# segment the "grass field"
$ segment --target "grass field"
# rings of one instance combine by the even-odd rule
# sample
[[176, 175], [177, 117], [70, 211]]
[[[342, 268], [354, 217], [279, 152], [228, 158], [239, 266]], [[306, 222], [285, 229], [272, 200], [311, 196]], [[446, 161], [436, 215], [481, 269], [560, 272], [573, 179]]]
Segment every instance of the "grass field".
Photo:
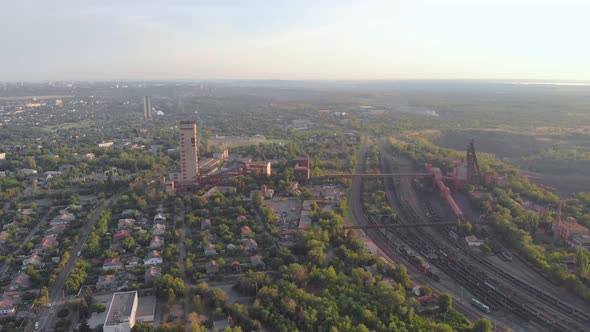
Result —
[[47, 131], [50, 131], [57, 128], [62, 129], [60, 130], [75, 129], [86, 128], [91, 127], [95, 125], [95, 121], [80, 121], [82, 122], [69, 123], [65, 123], [60, 125], [50, 126], [45, 127], [41, 130]]

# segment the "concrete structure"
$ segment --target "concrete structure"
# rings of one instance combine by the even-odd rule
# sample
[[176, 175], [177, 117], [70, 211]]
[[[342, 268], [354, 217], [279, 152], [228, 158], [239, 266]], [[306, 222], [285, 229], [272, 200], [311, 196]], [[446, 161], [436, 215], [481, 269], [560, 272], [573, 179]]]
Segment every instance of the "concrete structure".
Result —
[[229, 154], [228, 149], [225, 149], [221, 152], [217, 152], [213, 153], [213, 158], [222, 161], [227, 161], [229, 158]]
[[271, 176], [272, 172], [271, 167], [271, 163], [269, 162], [245, 162], [244, 164], [247, 173], [252, 173], [256, 170], [258, 170], [260, 174], [266, 174], [267, 176]]
[[196, 123], [195, 121], [181, 121], [179, 125], [180, 133], [180, 166], [181, 166], [179, 183], [182, 185], [188, 185], [195, 184], [198, 179], [199, 174], [198, 153], [198, 139]]
[[563, 241], [567, 241], [571, 238], [576, 235], [590, 235], [590, 231], [582, 225], [578, 224], [575, 218], [570, 217], [563, 221], [562, 222], [561, 217], [558, 217], [556, 221], [553, 223], [552, 228], [554, 233], [554, 237], [559, 240]]
[[6, 158], [6, 153], [4, 152], [0, 152], [0, 160], [5, 160]]
[[144, 103], [143, 107], [144, 113], [144, 121], [151, 121], [152, 119], [152, 113], [151, 100], [149, 96], [144, 96]]
[[103, 332], [130, 332], [135, 324], [138, 304], [138, 298], [137, 291], [133, 291], [129, 292], [120, 292], [114, 293], [108, 310], [106, 319], [103, 326]]
[[581, 247], [590, 250], [590, 235], [579, 234], [575, 234], [567, 241], [568, 245], [572, 246], [573, 247]]
[[100, 276], [99, 276], [98, 280], [95, 285], [95, 289], [98, 291], [114, 290], [116, 288], [117, 284], [115, 279], [115, 275], [102, 275]]
[[466, 235], [465, 240], [469, 247], [470, 246], [478, 247], [484, 244], [484, 242], [473, 235], [469, 235], [471, 236], [467, 236]]
[[112, 142], [103, 142], [98, 144], [98, 147], [103, 148], [105, 148], [110, 147], [114, 145], [114, 142], [110, 141]]
[[144, 297], [140, 297], [137, 311], [136, 316], [136, 322], [151, 322], [154, 320], [156, 303], [156, 296], [146, 296]]
[[310, 159], [301, 157], [294, 160], [295, 165], [294, 168], [294, 176], [296, 180], [304, 183], [308, 181], [310, 177], [310, 173], [311, 165], [309, 160]]

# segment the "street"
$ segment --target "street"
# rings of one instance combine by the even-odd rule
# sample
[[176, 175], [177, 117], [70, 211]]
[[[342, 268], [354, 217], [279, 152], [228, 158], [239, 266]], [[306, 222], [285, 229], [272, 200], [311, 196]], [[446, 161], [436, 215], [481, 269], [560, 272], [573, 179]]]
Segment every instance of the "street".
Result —
[[[118, 200], [121, 194], [117, 194], [106, 200], [92, 212], [88, 221], [82, 230], [78, 241], [71, 252], [71, 258], [65, 269], [61, 271], [55, 284], [49, 289], [49, 301], [52, 305], [52, 308], [42, 308], [38, 321], [41, 330], [45, 330], [49, 331], [53, 325], [55, 320], [55, 316], [54, 312], [65, 302], [64, 291], [64, 286], [66, 281], [74, 267], [79, 257], [78, 258], [77, 252], [81, 251], [88, 237], [103, 211], [110, 206], [111, 202]], [[33, 330], [34, 322], [30, 322], [25, 330], [29, 331]]]

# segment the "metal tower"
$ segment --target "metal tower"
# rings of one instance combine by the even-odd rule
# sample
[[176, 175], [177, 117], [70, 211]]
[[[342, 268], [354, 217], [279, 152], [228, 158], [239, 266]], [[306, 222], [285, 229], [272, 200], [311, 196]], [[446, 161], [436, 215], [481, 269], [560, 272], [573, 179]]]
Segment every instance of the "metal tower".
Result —
[[467, 158], [467, 179], [468, 183], [475, 185], [479, 185], [482, 183], [482, 179], [478, 162], [474, 146], [474, 141], [472, 138], [467, 149], [466, 160]]

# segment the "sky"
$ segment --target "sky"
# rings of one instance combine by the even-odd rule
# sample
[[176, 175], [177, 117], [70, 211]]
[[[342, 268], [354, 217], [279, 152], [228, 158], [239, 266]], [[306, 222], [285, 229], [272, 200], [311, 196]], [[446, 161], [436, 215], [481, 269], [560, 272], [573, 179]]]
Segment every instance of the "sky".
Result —
[[590, 1], [544, 0], [292, 0], [233, 0], [52, 0], [0, 0], [0, 80], [109, 80], [142, 79], [150, 80], [191, 79], [373, 80], [404, 79], [489, 79], [565, 81], [590, 80], [590, 45], [588, 41]]

